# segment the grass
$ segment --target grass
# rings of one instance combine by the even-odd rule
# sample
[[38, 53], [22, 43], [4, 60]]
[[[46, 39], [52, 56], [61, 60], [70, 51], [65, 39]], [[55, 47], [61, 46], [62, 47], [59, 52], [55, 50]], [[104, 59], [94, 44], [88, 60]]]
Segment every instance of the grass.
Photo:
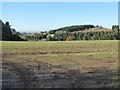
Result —
[[80, 41], [63, 42], [48, 42], [50, 41], [44, 42], [44, 41], [42, 42], [3, 42], [3, 53], [18, 53], [31, 52], [29, 53], [33, 52], [37, 52], [35, 53], [40, 52], [72, 52], [70, 53], [75, 52], [103, 52], [101, 51], [105, 52], [109, 52], [113, 51], [118, 50], [117, 45], [117, 41], [105, 41], [107, 42], [103, 41], [82, 41], [78, 42]]
[[[9, 41], [1, 42], [3, 47], [2, 46], [3, 56], [3, 62], [14, 63], [18, 63], [18, 67], [20, 63], [26, 69], [30, 67], [33, 71], [34, 69], [34, 74], [40, 77], [42, 71], [44, 71], [44, 73], [60, 73], [64, 73], [64, 75], [71, 74], [71, 76], [65, 76], [70, 79], [69, 80], [64, 77], [63, 79], [58, 79], [54, 82], [57, 82], [52, 86], [57, 86], [56, 84], [59, 83], [58, 86], [61, 86], [61, 85], [63, 81], [64, 85], [69, 82], [70, 85], [69, 85], [65, 87], [69, 87], [72, 84], [73, 87], [90, 87], [86, 85], [86, 81], [93, 83], [91, 86], [102, 87], [113, 87], [117, 85], [117, 80], [116, 82], [118, 67], [118, 41], [116, 40], [101, 40], [99, 41], [51, 41], [31, 42], [13, 42]], [[48, 86], [47, 82], [43, 80], [45, 85], [46, 88]], [[37, 67], [41, 67], [41, 71], [37, 70], [39, 68]], [[52, 85], [50, 81], [50, 83], [48, 84]], [[57, 76], [60, 77], [60, 75]], [[90, 77], [92, 78], [87, 78]], [[53, 77], [51, 80], [52, 81]]]

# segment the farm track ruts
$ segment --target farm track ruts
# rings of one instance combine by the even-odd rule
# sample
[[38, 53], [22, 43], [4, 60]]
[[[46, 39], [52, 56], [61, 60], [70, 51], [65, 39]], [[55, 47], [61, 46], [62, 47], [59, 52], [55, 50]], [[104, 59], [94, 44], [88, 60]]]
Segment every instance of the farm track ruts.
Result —
[[[61, 73], [57, 73], [59, 74], [55, 73], [57, 72], [49, 73], [49, 69], [50, 70], [53, 68], [61, 68], [63, 67], [55, 66], [50, 66], [49, 64], [41, 62], [37, 62], [40, 64], [37, 66], [35, 66], [39, 68], [32, 67], [29, 67], [29, 65], [23, 66], [26, 64], [24, 64], [21, 62], [9, 62], [4, 60], [2, 64], [2, 67], [3, 71], [4, 71], [2, 75], [4, 76], [3, 80], [3, 89], [8, 88], [13, 88], [17, 87], [26, 88], [36, 88], [41, 87], [41, 84], [46, 83], [49, 81], [51, 82], [52, 80], [56, 78], [56, 76], [60, 77], [61, 75]], [[18, 86], [13, 85], [16, 83], [17, 83]], [[36, 72], [34, 72], [34, 70], [39, 70]], [[21, 87], [21, 82], [24, 85], [22, 86]], [[7, 77], [4, 75], [9, 74], [6, 76], [10, 76], [8, 77]], [[13, 78], [11, 78], [11, 76], [14, 77], [14, 81]], [[19, 81], [19, 82], [15, 82], [15, 81]], [[18, 78], [15, 77], [17, 76]], [[39, 75], [38, 73], [39, 71]], [[44, 75], [43, 73], [44, 71]], [[38, 77], [39, 76], [41, 77]], [[44, 76], [46, 77], [43, 77]], [[9, 81], [6, 81], [7, 80]]]
[[[35, 74], [33, 73], [35, 72], [33, 72], [27, 68], [22, 65], [19, 64], [21, 63], [9, 62], [3, 62], [2, 65], [4, 72], [3, 75], [6, 74], [7, 74], [7, 71], [6, 73], [4, 68], [7, 67], [11, 68], [11, 70], [7, 70], [11, 72], [11, 73], [15, 73], [14, 74], [19, 76], [16, 77], [20, 77], [18, 78], [20, 82], [21, 80], [22, 82], [24, 85], [25, 86], [21, 88], [33, 87], [37, 87], [34, 85], [33, 84], [34, 81], [37, 85], [37, 78]], [[12, 88], [14, 87], [9, 87], [8, 85], [8, 87], [6, 86], [5, 88]], [[3, 78], [3, 84], [5, 80]]]
[[[16, 53], [18, 52], [14, 53], [3, 53], [3, 55], [35, 55], [39, 54], [43, 55], [50, 54], [71, 54], [84, 53], [94, 53], [99, 52], [97, 51], [83, 51], [79, 52], [28, 52]], [[107, 51], [98, 51], [100, 52], [105, 52]], [[110, 51], [109, 50], [109, 52], [110, 52]]]
[[[26, 66], [24, 66], [24, 64], [16, 62], [9, 62], [3, 61], [3, 68], [4, 66], [3, 71], [5, 67], [6, 66], [10, 66], [8, 67], [12, 69], [11, 73], [15, 73], [15, 74], [19, 75], [20, 78], [19, 79], [24, 83], [24, 87], [22, 88], [37, 88], [44, 87], [42, 88], [49, 87], [78, 87], [76, 88], [81, 87], [87, 87], [85, 88], [94, 87], [92, 88], [100, 87], [99, 84], [101, 84], [101, 86], [107, 87], [107, 85], [111, 86], [109, 85], [113, 82], [109, 80], [111, 79], [112, 73], [108, 73], [105, 71], [104, 70], [100, 71], [98, 67], [98, 69], [96, 68], [97, 70], [94, 70], [95, 68], [93, 68], [93, 71], [94, 72], [83, 73], [83, 74], [78, 70], [69, 70], [66, 72], [55, 72], [49, 73], [49, 68], [47, 71], [47, 69], [49, 65], [46, 63], [39, 62], [39, 67], [38, 65], [40, 73], [38, 74], [38, 72], [34, 72], [30, 69], [36, 69], [33, 67], [29, 68]], [[52, 68], [60, 68], [62, 67], [57, 67], [49, 66]], [[42, 74], [42, 70], [43, 70], [47, 73]], [[37, 74], [38, 76], [41, 74], [43, 76], [38, 77], [37, 78]], [[106, 85], [104, 85], [104, 82], [108, 84]], [[73, 82], [71, 81], [76, 80]], [[9, 79], [11, 79], [10, 76]], [[45, 70], [43, 69], [46, 68]], [[96, 72], [99, 71], [101, 72]], [[11, 88], [13, 87], [8, 87]], [[48, 74], [47, 72], [48, 70]], [[105, 79], [107, 80], [104, 80]], [[102, 83], [99, 83], [100, 82]], [[14, 83], [13, 84], [14, 86]]]

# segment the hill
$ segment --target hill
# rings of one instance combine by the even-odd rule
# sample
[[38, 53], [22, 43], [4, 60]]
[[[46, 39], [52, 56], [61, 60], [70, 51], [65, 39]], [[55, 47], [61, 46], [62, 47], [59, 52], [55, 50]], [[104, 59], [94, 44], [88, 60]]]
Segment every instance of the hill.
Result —
[[58, 31], [64, 31], [68, 32], [81, 31], [92, 28], [96, 28], [95, 27], [94, 25], [73, 25], [75, 26], [70, 26], [57, 29], [54, 30], [50, 30], [49, 33], [52, 34], [53, 34]]
[[100, 26], [97, 25], [97, 26], [89, 24], [90, 25], [78, 25], [68, 26], [60, 28], [54, 30], [46, 31], [45, 32], [41, 31], [40, 33], [22, 33], [16, 32], [16, 30], [10, 27], [12, 26], [8, 23], [10, 22], [3, 23], [0, 19], [0, 29], [1, 27], [0, 31], [2, 34], [1, 40], [6, 41], [17, 41], [26, 40], [30, 41], [28, 40], [35, 41], [41, 40], [54, 41], [64, 41], [68, 40], [66, 41], [77, 40], [118, 40], [119, 38], [118, 32], [119, 28], [119, 26], [118, 25], [114, 25], [113, 24], [112, 29], [108, 29], [104, 27]]

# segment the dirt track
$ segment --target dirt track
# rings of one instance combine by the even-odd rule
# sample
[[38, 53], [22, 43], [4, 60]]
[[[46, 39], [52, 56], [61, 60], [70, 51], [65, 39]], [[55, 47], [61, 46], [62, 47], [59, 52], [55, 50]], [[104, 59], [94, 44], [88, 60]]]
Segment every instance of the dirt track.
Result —
[[22, 65], [16, 63], [6, 62], [4, 63], [3, 64], [3, 88], [21, 88], [34, 87], [35, 85], [35, 83], [37, 83], [36, 77], [34, 73], [30, 70]]
[[89, 72], [85, 74], [80, 74], [78, 70], [70, 70], [66, 72], [51, 72], [54, 68], [59, 69], [61, 68], [59, 67], [54, 67], [49, 65], [45, 63], [40, 62], [38, 67], [37, 68], [33, 67], [31, 67], [28, 65], [30, 67], [25, 67], [22, 63], [8, 62], [3, 62], [3, 88], [80, 88], [88, 88], [92, 87], [94, 88], [112, 86], [112, 80], [111, 82], [109, 78], [110, 78], [112, 74], [99, 73], [95, 72]]

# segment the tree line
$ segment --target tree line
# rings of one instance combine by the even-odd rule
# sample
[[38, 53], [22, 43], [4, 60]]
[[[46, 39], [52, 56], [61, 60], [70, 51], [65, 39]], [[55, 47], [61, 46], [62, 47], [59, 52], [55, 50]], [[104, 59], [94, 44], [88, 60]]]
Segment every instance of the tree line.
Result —
[[29, 40], [33, 40], [37, 41], [40, 40], [55, 41], [65, 41], [80, 40], [118, 40], [119, 38], [118, 32], [119, 30], [119, 26], [117, 25], [113, 25], [111, 30], [107, 30], [105, 29], [104, 31], [100, 29], [104, 28], [100, 26], [97, 26], [98, 31], [96, 30], [94, 31], [86, 31], [88, 30], [89, 30], [87, 27], [87, 30], [86, 29], [86, 28], [83, 29], [78, 31], [78, 30], [74, 31], [70, 32], [72, 31], [66, 31], [66, 28], [64, 31], [63, 29], [53, 30], [48, 32], [44, 32], [33, 34], [27, 34], [20, 36], [23, 38]]
[[[29, 40], [34, 41], [42, 40], [53, 41], [64, 41], [81, 40], [118, 40], [120, 35], [119, 34], [119, 26], [117, 25], [112, 25], [112, 26], [111, 30], [108, 30], [102, 27], [103, 26], [85, 25], [77, 25], [65, 27], [53, 30], [48, 31], [48, 32], [46, 31], [38, 33], [21, 33], [16, 31], [15, 29], [11, 28], [11, 24], [10, 26], [9, 22], [3, 23], [0, 19], [0, 31], [2, 32], [2, 36], [1, 40], [12, 41], [24, 41], [22, 40], [31, 41]], [[93, 31], [90, 30], [93, 29], [97, 29]]]

